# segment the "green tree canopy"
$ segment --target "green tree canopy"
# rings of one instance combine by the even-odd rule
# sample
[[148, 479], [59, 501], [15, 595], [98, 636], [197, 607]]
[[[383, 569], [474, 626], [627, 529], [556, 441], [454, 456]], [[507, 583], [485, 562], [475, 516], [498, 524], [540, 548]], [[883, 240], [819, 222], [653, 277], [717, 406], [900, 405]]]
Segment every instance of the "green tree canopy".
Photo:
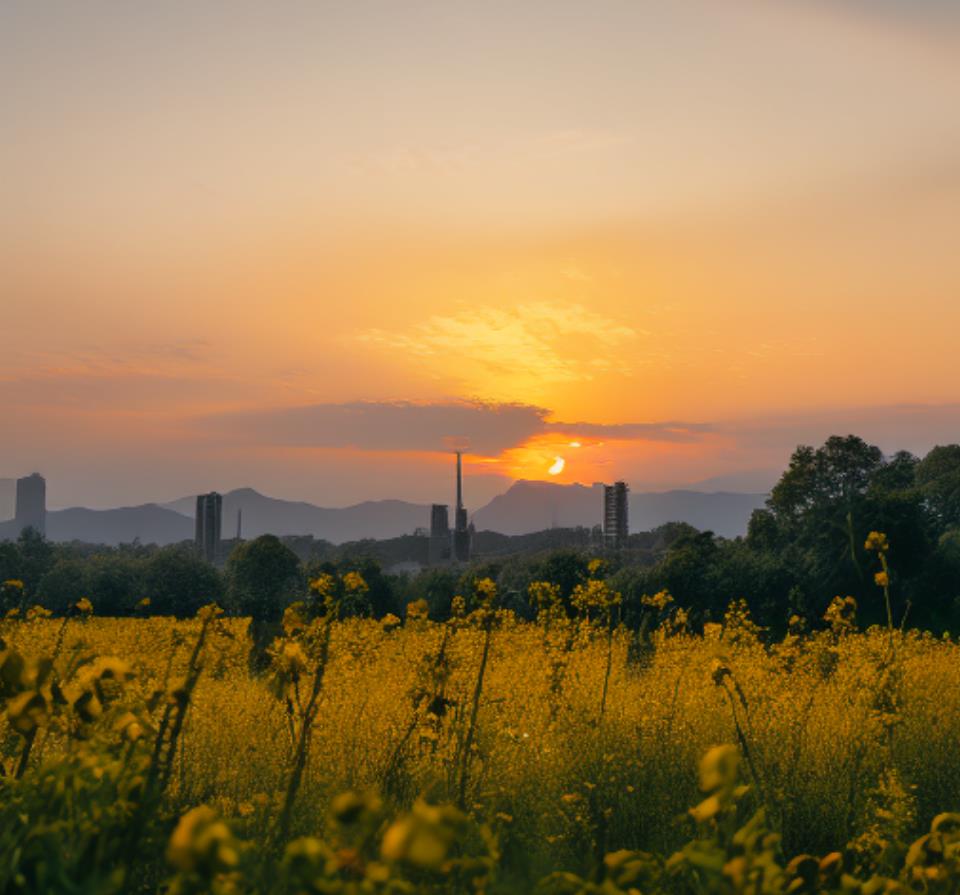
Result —
[[177, 546], [161, 548], [147, 560], [144, 566], [142, 586], [142, 596], [150, 599], [150, 614], [186, 617], [194, 615], [199, 608], [211, 602], [222, 602], [224, 592], [223, 579], [217, 569], [199, 557], [193, 549]]
[[232, 552], [227, 563], [228, 601], [230, 608], [240, 614], [249, 615], [258, 620], [273, 621], [280, 619], [284, 608], [303, 590], [302, 576], [298, 557], [274, 535], [264, 535], [242, 544]]

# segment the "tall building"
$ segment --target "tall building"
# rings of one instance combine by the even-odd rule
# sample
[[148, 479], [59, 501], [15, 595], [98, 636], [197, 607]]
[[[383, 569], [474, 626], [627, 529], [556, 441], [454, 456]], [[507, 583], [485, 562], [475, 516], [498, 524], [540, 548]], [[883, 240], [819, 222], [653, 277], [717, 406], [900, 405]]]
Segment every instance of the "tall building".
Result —
[[456, 499], [455, 522], [453, 537], [453, 559], [459, 563], [469, 562], [471, 553], [472, 530], [468, 524], [467, 512], [463, 505], [462, 494], [462, 453], [458, 451], [456, 455], [457, 459], [456, 466]]
[[216, 492], [197, 496], [195, 523], [195, 544], [198, 551], [208, 562], [215, 563], [219, 557], [219, 550], [221, 538], [222, 512], [222, 496]]
[[448, 505], [434, 504], [431, 509], [431, 521], [428, 548], [428, 563], [433, 566], [452, 563], [465, 563], [470, 561], [474, 529], [468, 520], [468, 515], [463, 503], [462, 474], [462, 454], [457, 451], [456, 474], [456, 504], [454, 510], [454, 525], [451, 531]]
[[440, 504], [433, 504], [431, 508], [431, 521], [428, 548], [428, 563], [432, 566], [441, 565], [449, 562], [451, 557], [451, 535], [449, 523], [448, 506]]
[[625, 482], [619, 481], [612, 485], [604, 485], [603, 492], [603, 540], [605, 548], [612, 550], [616, 550], [626, 546], [629, 530], [628, 523], [628, 495], [629, 489]]
[[42, 535], [46, 533], [45, 523], [46, 519], [46, 485], [45, 480], [38, 472], [18, 479], [16, 485], [16, 499], [15, 516], [16, 528], [21, 532], [27, 528], [32, 528]]

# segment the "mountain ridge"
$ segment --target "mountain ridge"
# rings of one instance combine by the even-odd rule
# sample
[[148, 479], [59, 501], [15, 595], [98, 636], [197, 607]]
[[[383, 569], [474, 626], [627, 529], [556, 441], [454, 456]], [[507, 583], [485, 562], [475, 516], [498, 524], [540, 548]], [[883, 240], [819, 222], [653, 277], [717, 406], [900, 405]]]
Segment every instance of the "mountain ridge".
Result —
[[[311, 535], [337, 544], [355, 540], [392, 538], [429, 527], [430, 505], [392, 499], [365, 501], [342, 508], [326, 508], [308, 502], [269, 497], [248, 486], [223, 493], [223, 538], [235, 536], [237, 513], [242, 510], [242, 535], [249, 539], [265, 533], [284, 535]], [[565, 527], [591, 527], [601, 522], [602, 486], [519, 480], [474, 512], [470, 518], [477, 529], [514, 535]], [[169, 544], [193, 538], [194, 495], [167, 502], [97, 510], [79, 507], [47, 511], [47, 535], [53, 541], [79, 540], [114, 545], [139, 539], [143, 543]], [[628, 499], [631, 531], [649, 530], [667, 522], [678, 521], [730, 538], [745, 533], [751, 511], [764, 505], [766, 493], [675, 489], [659, 492], [633, 492]], [[16, 537], [13, 521], [0, 523], [0, 539]]]

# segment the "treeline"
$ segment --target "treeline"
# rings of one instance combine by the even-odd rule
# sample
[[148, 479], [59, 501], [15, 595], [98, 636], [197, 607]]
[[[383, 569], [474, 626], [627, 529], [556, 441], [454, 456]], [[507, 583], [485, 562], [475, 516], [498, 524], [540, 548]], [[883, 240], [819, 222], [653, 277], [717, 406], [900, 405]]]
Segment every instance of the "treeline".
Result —
[[[856, 597], [862, 622], [881, 621], [885, 609], [874, 578], [876, 558], [863, 547], [870, 531], [884, 531], [889, 538], [892, 593], [896, 622], [938, 630], [960, 628], [960, 445], [938, 446], [921, 459], [903, 451], [888, 458], [858, 437], [832, 437], [820, 448], [798, 447], [764, 509], [754, 513], [746, 537], [728, 540], [678, 522], [631, 537], [627, 550], [603, 557], [609, 584], [623, 594], [622, 620], [637, 627], [651, 612], [641, 598], [667, 589], [696, 625], [720, 618], [731, 599], [745, 598], [757, 622], [779, 632], [794, 614], [816, 626], [834, 595]], [[559, 585], [564, 600], [588, 577], [587, 565], [597, 552], [588, 531], [551, 534], [552, 541], [530, 537], [515, 553], [505, 553], [462, 569], [428, 569], [417, 574], [389, 575], [382, 570], [377, 542], [360, 543], [335, 551], [309, 549], [302, 539], [265, 536], [235, 546], [222, 571], [202, 561], [189, 546], [97, 548], [52, 544], [27, 531], [17, 543], [0, 543], [0, 581], [23, 582], [0, 587], [0, 605], [4, 612], [36, 603], [60, 614], [82, 597], [88, 597], [101, 615], [156, 614], [186, 616], [213, 600], [232, 612], [266, 620], [277, 619], [287, 604], [307, 594], [310, 580], [323, 572], [360, 571], [370, 588], [363, 599], [349, 608], [353, 613], [381, 617], [389, 612], [400, 616], [411, 601], [424, 599], [433, 618], [445, 619], [454, 595], [472, 593], [472, 580], [487, 576], [496, 581], [505, 606], [528, 618], [535, 614], [526, 594], [531, 581], [546, 580]], [[573, 543], [567, 548], [530, 549], [551, 544]]]

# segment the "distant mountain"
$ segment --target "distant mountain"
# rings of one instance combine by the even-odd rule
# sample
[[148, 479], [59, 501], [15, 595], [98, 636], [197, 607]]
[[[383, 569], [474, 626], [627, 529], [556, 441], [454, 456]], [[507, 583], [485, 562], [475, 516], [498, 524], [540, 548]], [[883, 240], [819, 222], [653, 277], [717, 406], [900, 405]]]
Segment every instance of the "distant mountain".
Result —
[[[510, 535], [517, 535], [554, 527], [592, 526], [601, 522], [602, 486], [562, 485], [547, 482], [519, 481], [474, 514], [473, 521], [477, 529], [494, 531]], [[629, 501], [629, 520], [631, 532], [649, 530], [667, 522], [680, 521], [729, 538], [744, 534], [752, 511], [764, 505], [766, 495], [757, 493], [675, 491], [631, 493]]]
[[586, 486], [580, 484], [562, 485], [546, 482], [521, 480], [514, 483], [505, 493], [498, 496], [473, 514], [472, 519], [476, 529], [493, 531], [508, 535], [524, 534], [551, 528], [574, 528], [580, 526], [592, 526], [601, 521], [602, 485]]
[[13, 519], [15, 512], [15, 504], [16, 480], [12, 478], [0, 478], [0, 520]]
[[766, 469], [760, 468], [719, 475], [690, 484], [687, 490], [703, 492], [755, 493], [769, 492], [779, 480], [784, 470], [772, 468]]
[[[252, 538], [267, 533], [278, 535], [310, 535], [337, 543], [367, 538], [384, 539], [412, 533], [416, 528], [429, 526], [430, 506], [395, 500], [369, 501], [345, 508], [323, 508], [309, 503], [268, 497], [250, 488], [243, 488], [225, 493], [223, 500], [223, 537], [235, 536], [238, 511], [242, 511], [242, 534], [244, 538]], [[196, 498], [191, 495], [163, 506], [193, 519]]]
[[[141, 542], [165, 545], [193, 538], [193, 520], [153, 503], [139, 506], [100, 510], [81, 508], [71, 508], [46, 512], [46, 535], [50, 540], [62, 542], [78, 540], [90, 543], [113, 545], [131, 542], [138, 538]], [[13, 520], [0, 524], [0, 539], [15, 539], [20, 533]]]
[[[238, 511], [242, 511], [242, 536], [248, 539], [264, 534], [313, 536], [337, 544], [360, 540], [397, 538], [429, 525], [430, 506], [395, 500], [369, 501], [345, 508], [324, 508], [309, 503], [272, 498], [246, 487], [224, 494], [222, 537], [235, 536]], [[471, 515], [476, 529], [514, 536], [560, 528], [591, 527], [601, 521], [602, 486], [562, 485], [547, 482], [519, 481]], [[144, 543], [169, 544], [193, 538], [194, 496], [161, 505], [154, 504], [103, 510], [76, 508], [47, 512], [47, 536], [54, 541], [76, 540], [114, 545], [139, 539]], [[669, 521], [680, 521], [729, 537], [745, 533], [751, 512], [764, 504], [764, 493], [706, 492], [676, 490], [664, 492], [638, 492], [630, 495], [630, 529], [635, 532], [649, 530]], [[17, 537], [13, 521], [0, 523], [0, 539]]]
[[767, 497], [767, 493], [744, 493], [723, 491], [707, 492], [674, 490], [665, 492], [648, 492], [631, 495], [629, 506], [631, 531], [650, 530], [667, 522], [679, 521], [687, 523], [702, 531], [711, 531], [720, 536], [731, 538], [746, 534], [750, 517], [754, 510], [764, 507]]

